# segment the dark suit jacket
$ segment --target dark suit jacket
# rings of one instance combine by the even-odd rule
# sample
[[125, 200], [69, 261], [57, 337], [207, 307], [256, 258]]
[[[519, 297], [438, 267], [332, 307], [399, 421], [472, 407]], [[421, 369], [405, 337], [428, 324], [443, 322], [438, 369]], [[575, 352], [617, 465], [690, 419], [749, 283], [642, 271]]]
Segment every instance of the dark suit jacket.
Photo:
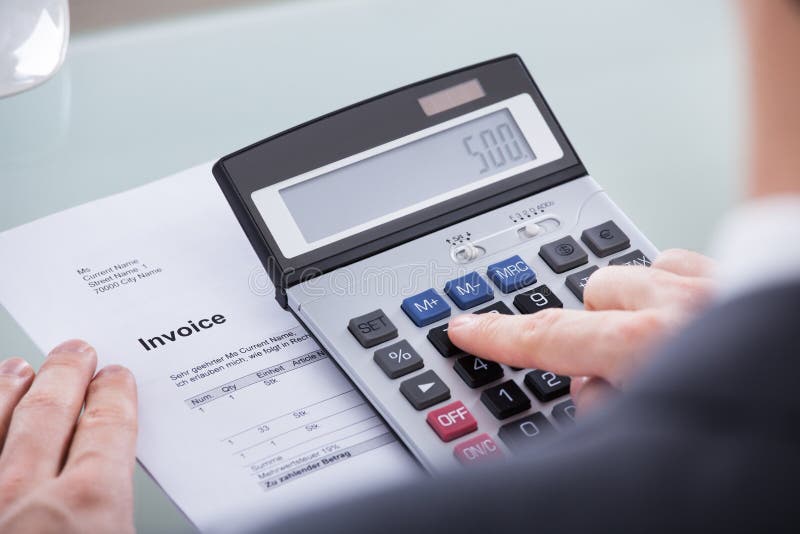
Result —
[[631, 389], [604, 409], [525, 456], [502, 466], [466, 471], [437, 479], [423, 478], [412, 485], [387, 490], [326, 509], [312, 509], [270, 531], [284, 533], [346, 533], [413, 534], [424, 532], [489, 533], [555, 532], [740, 531], [762, 532], [780, 530], [800, 531], [800, 375], [800, 281], [747, 294], [707, 311], [661, 351]]

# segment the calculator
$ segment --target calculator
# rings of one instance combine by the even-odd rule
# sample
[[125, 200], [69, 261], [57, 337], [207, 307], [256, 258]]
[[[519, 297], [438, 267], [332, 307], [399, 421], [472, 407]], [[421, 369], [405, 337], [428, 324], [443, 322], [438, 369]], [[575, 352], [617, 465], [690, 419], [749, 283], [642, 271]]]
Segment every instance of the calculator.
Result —
[[461, 313], [534, 314], [546, 308], [582, 308], [583, 288], [593, 272], [603, 265], [648, 265], [658, 251], [589, 175], [519, 56], [509, 55], [412, 84], [331, 113], [258, 142], [218, 160], [212, 171], [261, 262], [275, 284], [277, 301], [294, 314], [328, 352], [426, 469], [432, 472], [500, 460], [531, 451], [543, 438], [572, 425], [575, 408], [569, 397], [570, 379], [545, 369], [516, 369], [465, 353], [448, 340], [449, 319]]

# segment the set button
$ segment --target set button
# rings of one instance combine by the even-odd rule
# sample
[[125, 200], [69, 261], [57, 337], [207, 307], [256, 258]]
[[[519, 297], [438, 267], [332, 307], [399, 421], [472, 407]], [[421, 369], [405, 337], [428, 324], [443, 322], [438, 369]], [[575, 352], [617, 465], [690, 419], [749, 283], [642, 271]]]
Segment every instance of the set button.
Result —
[[380, 308], [364, 315], [351, 319], [348, 324], [348, 329], [363, 347], [369, 348], [394, 338], [398, 335], [397, 329]]
[[448, 442], [463, 436], [478, 429], [478, 424], [475, 418], [464, 405], [461, 401], [457, 401], [446, 406], [430, 412], [427, 416], [426, 420], [442, 441]]
[[402, 301], [401, 308], [414, 323], [418, 327], [425, 326], [450, 316], [451, 312], [451, 308], [443, 298], [432, 288], [407, 298]]
[[444, 288], [445, 293], [450, 297], [461, 310], [465, 310], [484, 303], [494, 298], [494, 293], [492, 289], [489, 285], [478, 273], [473, 271], [459, 278], [447, 282]]
[[498, 288], [504, 293], [509, 293], [530, 285], [536, 282], [536, 275], [532, 268], [519, 256], [515, 255], [500, 262], [487, 266], [487, 275]]

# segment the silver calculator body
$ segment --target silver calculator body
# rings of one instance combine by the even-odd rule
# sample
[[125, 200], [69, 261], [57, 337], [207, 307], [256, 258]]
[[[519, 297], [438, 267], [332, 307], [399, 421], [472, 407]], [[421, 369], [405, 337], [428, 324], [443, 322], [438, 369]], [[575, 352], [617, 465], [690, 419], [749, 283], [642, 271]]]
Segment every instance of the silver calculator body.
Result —
[[543, 369], [515, 369], [465, 354], [447, 340], [448, 319], [460, 313], [532, 314], [551, 307], [582, 308], [582, 289], [594, 269], [610, 264], [649, 265], [658, 251], [614, 203], [584, 168], [519, 57], [506, 56], [402, 88], [302, 125], [222, 158], [214, 168], [215, 176], [276, 287], [278, 302], [295, 314], [356, 385], [425, 468], [434, 472], [510, 457], [533, 447], [544, 437], [573, 423], [574, 407], [569, 399], [569, 379]]

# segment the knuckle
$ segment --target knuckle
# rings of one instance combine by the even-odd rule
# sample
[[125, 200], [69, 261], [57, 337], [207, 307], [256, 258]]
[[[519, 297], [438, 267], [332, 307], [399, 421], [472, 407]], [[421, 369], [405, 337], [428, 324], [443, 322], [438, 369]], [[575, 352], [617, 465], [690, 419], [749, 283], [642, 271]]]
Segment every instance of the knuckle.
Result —
[[30, 473], [27, 467], [19, 464], [13, 464], [3, 472], [0, 478], [0, 502], [1, 508], [5, 508], [7, 504], [17, 499], [23, 492], [28, 480]]
[[673, 286], [673, 290], [676, 294], [676, 301], [684, 306], [692, 308], [699, 306], [709, 299], [713, 291], [713, 285], [707, 280], [696, 278], [679, 276], [674, 278], [672, 282]]
[[549, 332], [559, 319], [562, 313], [560, 309], [547, 308], [526, 317], [525, 325], [520, 334], [521, 338], [520, 348], [523, 350], [529, 350], [538, 346], [547, 337]]
[[80, 424], [89, 430], [106, 427], [113, 427], [119, 430], [135, 430], [135, 419], [130, 410], [120, 406], [94, 406], [86, 409], [81, 417]]
[[655, 334], [662, 331], [665, 327], [665, 322], [663, 318], [660, 314], [647, 311], [641, 311], [634, 316], [631, 320], [620, 323], [618, 334], [620, 335], [625, 346], [638, 346], [650, 339]]
[[103, 484], [99, 484], [93, 472], [86, 472], [77, 474], [71, 477], [70, 482], [71, 491], [70, 496], [71, 505], [81, 509], [101, 508], [105, 505], [109, 498], [109, 493]]
[[40, 412], [62, 414], [71, 410], [71, 404], [69, 400], [49, 390], [39, 390], [35, 391], [31, 391], [23, 397], [16, 409], [15, 413], [23, 414]]

